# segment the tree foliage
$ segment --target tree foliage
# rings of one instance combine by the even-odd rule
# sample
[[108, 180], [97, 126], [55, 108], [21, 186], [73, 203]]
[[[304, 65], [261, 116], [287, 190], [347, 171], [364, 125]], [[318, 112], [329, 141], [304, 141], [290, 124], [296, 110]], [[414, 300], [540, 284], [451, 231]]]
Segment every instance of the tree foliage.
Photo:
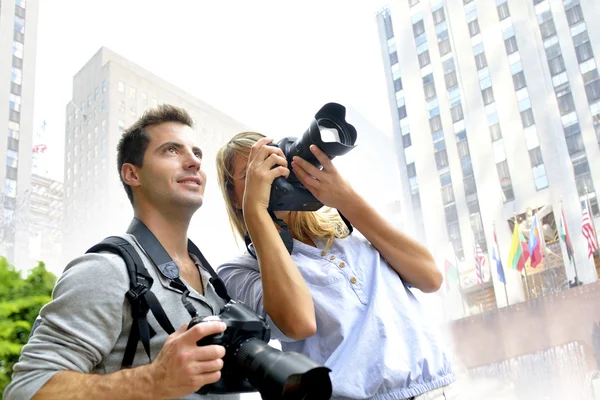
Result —
[[56, 281], [56, 276], [45, 269], [45, 264], [41, 261], [25, 276], [13, 266], [9, 264], [4, 257], [0, 257], [0, 397], [11, 378], [13, 365], [17, 362], [21, 349], [28, 339], [31, 329], [42, 306], [51, 300], [51, 294]]

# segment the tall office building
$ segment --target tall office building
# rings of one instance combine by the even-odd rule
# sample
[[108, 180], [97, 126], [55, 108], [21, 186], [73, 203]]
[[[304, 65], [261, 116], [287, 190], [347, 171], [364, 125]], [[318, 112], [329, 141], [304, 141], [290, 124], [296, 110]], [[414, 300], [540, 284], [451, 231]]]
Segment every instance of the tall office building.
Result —
[[[122, 57], [105, 48], [101, 48], [74, 77], [72, 99], [66, 107], [65, 168], [64, 183], [65, 203], [63, 263], [79, 255], [106, 236], [124, 233], [132, 217], [132, 209], [119, 178], [116, 160], [116, 148], [123, 131], [129, 126], [147, 109], [163, 103], [167, 103], [185, 108], [195, 120], [200, 144], [204, 153], [203, 166], [209, 176], [204, 203], [199, 213], [203, 224], [213, 225], [214, 231], [210, 233], [210, 228], [199, 229], [196, 237], [203, 239], [220, 237], [218, 231], [231, 238], [220, 194], [216, 183], [214, 156], [219, 146], [235, 133], [247, 129], [244, 125]], [[220, 247], [212, 243], [208, 254]]]
[[[484, 254], [491, 251], [495, 229], [504, 265], [510, 302], [541, 295], [545, 281], [553, 281], [554, 291], [577, 273], [582, 282], [592, 282], [598, 278], [593, 260], [588, 258], [586, 241], [581, 233], [582, 207], [587, 195], [597, 224], [599, 213], [597, 195], [600, 184], [600, 80], [595, 56], [600, 55], [600, 27], [594, 24], [600, 17], [600, 8], [596, 0], [396, 0], [376, 14], [395, 134], [401, 149], [398, 154], [404, 182], [409, 189], [403, 198], [406, 218], [411, 218], [412, 233], [438, 254], [444, 253], [448, 242], [452, 243], [458, 263], [473, 271], [478, 245]], [[546, 263], [536, 270], [526, 269], [532, 275], [527, 282], [507, 265], [515, 216], [525, 237], [535, 212], [539, 215], [547, 242]], [[506, 305], [504, 290], [495, 269], [485, 271], [484, 282], [462, 291], [485, 294], [477, 300]], [[575, 250], [575, 267], [569, 263], [565, 247], [557, 239], [557, 226], [562, 208]]]
[[0, 197], [1, 219], [0, 232], [0, 255], [7, 257], [10, 262], [21, 268], [29, 268], [28, 247], [28, 223], [29, 203], [31, 195], [31, 170], [35, 79], [38, 14], [38, 0], [0, 0], [0, 127], [0, 160], [0, 179], [2, 190]]

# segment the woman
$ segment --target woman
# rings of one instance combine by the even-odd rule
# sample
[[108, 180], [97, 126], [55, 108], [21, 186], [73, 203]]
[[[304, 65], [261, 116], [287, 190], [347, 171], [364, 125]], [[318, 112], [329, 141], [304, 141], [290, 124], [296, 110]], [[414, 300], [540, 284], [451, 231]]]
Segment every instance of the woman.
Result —
[[[422, 246], [397, 230], [377, 213], [340, 175], [327, 156], [314, 145], [310, 149], [324, 168], [319, 169], [297, 156], [289, 166], [282, 151], [278, 147], [266, 145], [273, 141], [257, 133], [248, 132], [235, 135], [217, 154], [218, 180], [224, 196], [232, 228], [242, 238], [248, 236], [252, 243], [248, 252], [220, 266], [218, 270], [232, 297], [245, 303], [267, 317], [274, 338], [280, 340], [284, 351], [297, 351], [330, 368], [334, 399], [451, 399], [449, 386], [455, 379], [449, 360], [424, 322], [421, 306], [407, 287], [413, 286], [425, 292], [435, 292], [441, 285], [442, 277], [430, 253]], [[302, 183], [322, 203], [341, 212], [355, 228], [351, 234], [337, 213], [275, 211], [275, 217], [284, 221], [293, 237], [293, 249], [286, 247], [280, 236], [281, 229], [276, 225], [268, 211], [271, 183], [279, 176], [288, 177], [291, 169]]]

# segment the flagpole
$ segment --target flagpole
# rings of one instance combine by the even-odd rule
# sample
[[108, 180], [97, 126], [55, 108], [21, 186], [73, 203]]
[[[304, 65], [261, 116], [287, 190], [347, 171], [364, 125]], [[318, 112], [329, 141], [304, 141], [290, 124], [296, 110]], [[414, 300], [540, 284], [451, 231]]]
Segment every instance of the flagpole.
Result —
[[498, 258], [500, 262], [504, 278], [504, 282], [503, 282], [507, 306], [510, 305], [508, 299], [507, 288], [506, 279], [506, 275], [504, 272], [503, 264], [501, 258], [499, 246], [497, 242], [497, 237], [496, 233], [495, 222], [493, 222], [494, 245], [496, 248]]
[[[526, 261], [523, 260], [523, 252], [522, 248], [523, 244], [519, 239], [519, 246], [521, 246], [520, 256], [520, 260], [523, 261], [523, 269], [525, 276], [525, 280], [528, 300], [532, 299], [531, 298], [529, 286], [528, 281], [528, 277], [526, 269], [527, 268]], [[517, 217], [515, 212], [514, 217], [514, 221], [515, 225], [518, 225], [518, 222]], [[515, 228], [520, 230], [520, 227]]]
[[575, 275], [575, 286], [579, 286], [578, 272], [576, 264], [575, 256], [573, 247], [571, 250], [572, 252], [572, 257], [569, 257], [569, 252], [568, 247], [569, 243], [567, 241], [568, 238], [570, 242], [570, 238], [567, 233], [568, 232], [568, 228], [566, 225], [566, 220], [564, 216], [562, 195], [560, 198], [561, 211], [561, 215], [560, 218], [563, 224], [564, 224], [563, 228], [565, 231], [565, 246], [567, 249], [567, 254], [570, 261], [572, 261]]
[[[591, 209], [591, 206], [589, 202], [588, 188], [585, 185], [586, 200], [586, 204], [590, 218], [593, 230], [594, 235], [594, 239], [596, 243], [597, 248], [598, 246], [597, 233], [595, 225], [593, 213]], [[595, 263], [594, 266], [595, 268]]]
[[458, 276], [459, 290], [460, 295], [463, 314], [463, 318], [466, 316], [464, 300], [463, 295], [461, 278], [461, 274], [455, 249], [454, 248], [453, 244], [451, 241], [452, 251], [455, 259], [455, 263], [457, 271]]
[[479, 279], [477, 283], [478, 284], [480, 284], [484, 305], [484, 310], [483, 312], [487, 311], [487, 302], [485, 293], [484, 282], [484, 278], [483, 271], [481, 267], [481, 263], [479, 257], [478, 249], [478, 245], [475, 239], [475, 237], [473, 237], [474, 241], [474, 259], [476, 263], [475, 267], [476, 269], [476, 275], [479, 275]]

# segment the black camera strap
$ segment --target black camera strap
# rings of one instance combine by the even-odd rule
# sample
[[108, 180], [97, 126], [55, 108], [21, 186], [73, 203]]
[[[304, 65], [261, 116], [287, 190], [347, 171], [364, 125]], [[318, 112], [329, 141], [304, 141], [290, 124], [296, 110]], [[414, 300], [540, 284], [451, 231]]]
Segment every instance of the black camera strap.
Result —
[[[279, 234], [284, 244], [290, 255], [292, 254], [293, 248], [293, 238], [287, 224], [282, 220], [277, 217], [271, 209], [268, 209], [268, 212], [272, 219], [281, 229], [279, 232]], [[246, 234], [244, 238], [246, 246], [247, 251], [251, 254], [253, 258], [257, 259], [256, 252], [250, 238], [249, 234]], [[339, 215], [349, 231], [349, 235], [353, 232], [354, 228], [347, 218], [337, 209]]]
[[[107, 238], [89, 249], [86, 253], [97, 253], [105, 251], [118, 255], [123, 259], [126, 265], [130, 281], [130, 290], [125, 294], [131, 305], [133, 322], [122, 362], [122, 369], [132, 366], [137, 347], [137, 343], [141, 341], [145, 351], [151, 362], [150, 345], [150, 340], [156, 333], [148, 323], [147, 316], [148, 310], [152, 312], [160, 326], [169, 334], [175, 331], [159, 301], [150, 289], [153, 281], [138, 253], [131, 243], [123, 238], [114, 236]], [[182, 292], [182, 302], [191, 317], [197, 316], [197, 310], [188, 300], [189, 291], [179, 276], [179, 269], [150, 230], [139, 220], [134, 218], [127, 232], [134, 235], [146, 253], [158, 267], [160, 273], [169, 279], [170, 286]], [[188, 251], [196, 256], [201, 263], [201, 267], [210, 273], [211, 277], [210, 282], [213, 286], [217, 294], [227, 302], [230, 300], [224, 284], [194, 243], [188, 240]]]

